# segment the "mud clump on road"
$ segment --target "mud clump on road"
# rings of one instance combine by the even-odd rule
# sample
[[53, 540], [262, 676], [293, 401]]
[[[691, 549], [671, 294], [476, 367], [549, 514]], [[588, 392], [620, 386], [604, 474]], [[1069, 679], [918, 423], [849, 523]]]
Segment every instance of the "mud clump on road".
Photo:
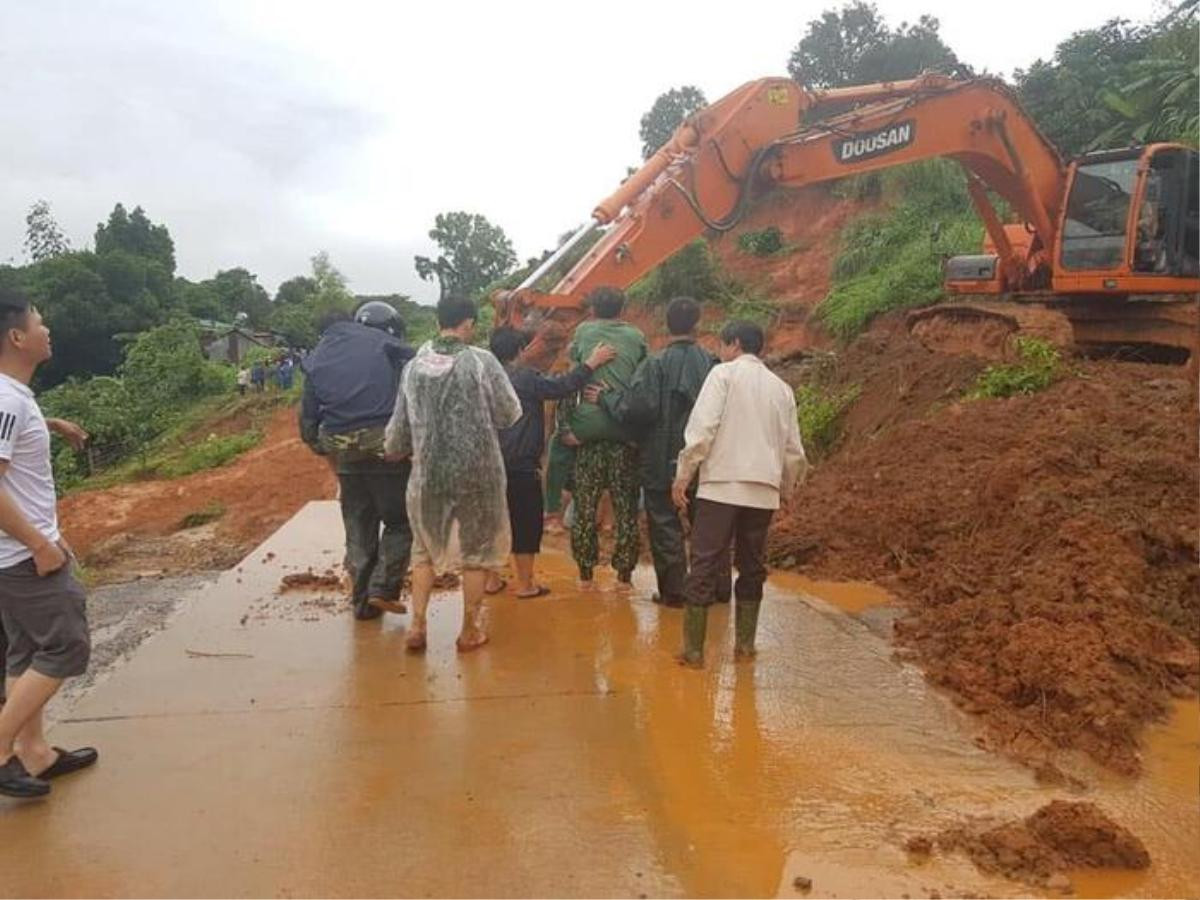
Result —
[[1050, 886], [1065, 882], [1060, 874], [1071, 869], [1094, 868], [1145, 869], [1150, 865], [1150, 856], [1141, 841], [1090, 803], [1053, 801], [1022, 821], [1005, 822], [981, 821], [946, 829], [933, 837], [917, 836], [908, 841], [905, 849], [917, 856], [929, 855], [934, 844], [943, 852], [963, 852], [984, 873], [998, 874], [1033, 885]]
[[303, 572], [293, 573], [285, 575], [280, 579], [279, 592], [300, 591], [337, 590], [343, 587], [342, 576], [329, 569], [321, 573], [317, 573], [310, 569]]
[[1139, 771], [1138, 735], [1145, 722], [1164, 716], [1171, 696], [1196, 691], [1200, 662], [1200, 578], [1197, 536], [1196, 398], [1183, 369], [1142, 364], [1072, 361], [1064, 378], [1041, 393], [998, 400], [962, 400], [986, 361], [931, 352], [894, 325], [865, 335], [839, 357], [833, 388], [859, 385], [861, 394], [844, 419], [845, 433], [837, 450], [813, 472], [791, 514], [780, 517], [769, 551], [773, 564], [825, 578], [874, 579], [906, 603], [909, 614], [896, 625], [896, 641], [912, 650], [931, 681], [949, 690], [963, 708], [982, 717], [993, 745], [1035, 765], [1044, 764], [1058, 747], [1078, 749], [1121, 773]]

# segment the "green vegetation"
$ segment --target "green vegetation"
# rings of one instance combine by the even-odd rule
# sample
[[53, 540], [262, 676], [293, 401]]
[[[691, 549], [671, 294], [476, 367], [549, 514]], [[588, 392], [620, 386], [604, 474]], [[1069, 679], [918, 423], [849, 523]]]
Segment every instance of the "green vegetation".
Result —
[[840, 433], [840, 423], [843, 415], [860, 395], [861, 388], [855, 385], [838, 392], [811, 383], [796, 388], [797, 413], [803, 443], [810, 459], [819, 459], [827, 455], [836, 443]]
[[641, 118], [639, 132], [642, 142], [642, 159], [647, 160], [668, 141], [688, 116], [707, 105], [707, 101], [702, 91], [693, 86], [688, 85], [678, 88], [673, 88], [657, 97], [650, 110]]
[[218, 501], [212, 501], [200, 509], [184, 516], [179, 525], [179, 529], [188, 529], [202, 526], [218, 519], [226, 513], [226, 507]]
[[767, 257], [781, 252], [785, 246], [781, 232], [777, 226], [769, 226], [761, 230], [744, 232], [738, 236], [738, 246], [741, 251], [760, 257]]
[[1009, 397], [1018, 394], [1031, 394], [1045, 389], [1057, 378], [1061, 370], [1061, 359], [1058, 350], [1048, 342], [1034, 337], [1018, 337], [1015, 344], [1020, 360], [1015, 363], [989, 366], [979, 377], [974, 387], [968, 394], [969, 399]]
[[259, 430], [250, 430], [245, 432], [226, 436], [211, 435], [204, 440], [184, 449], [181, 453], [173, 457], [144, 467], [140, 470], [143, 475], [170, 478], [182, 477], [198, 471], [220, 467], [261, 442], [262, 434]]
[[942, 280], [941, 260], [931, 239], [931, 225], [941, 225], [940, 242], [949, 252], [968, 252], [980, 246], [984, 230], [970, 207], [964, 179], [956, 164], [943, 160], [933, 160], [886, 171], [871, 179], [859, 179], [852, 188], [861, 191], [879, 189], [890, 208], [856, 218], [843, 231], [831, 290], [816, 311], [821, 320], [834, 335], [847, 340], [865, 328], [874, 316], [890, 310], [924, 305], [940, 297]]

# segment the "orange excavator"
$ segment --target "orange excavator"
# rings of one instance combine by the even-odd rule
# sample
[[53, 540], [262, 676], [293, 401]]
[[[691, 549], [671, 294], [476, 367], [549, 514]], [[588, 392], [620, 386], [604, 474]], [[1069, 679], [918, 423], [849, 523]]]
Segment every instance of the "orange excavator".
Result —
[[[935, 157], [954, 159], [965, 172], [969, 195], [986, 231], [982, 252], [948, 258], [944, 264], [946, 301], [913, 314], [909, 323], [915, 329], [930, 316], [995, 319], [1016, 333], [1025, 321], [1059, 322], [1057, 340], [1082, 348], [1127, 347], [1144, 349], [1163, 362], [1187, 362], [1196, 349], [1200, 287], [1200, 161], [1194, 148], [1169, 143], [1091, 153], [1067, 164], [1027, 116], [1006, 84], [990, 78], [960, 80], [929, 72], [913, 80], [817, 91], [806, 90], [787, 78], [752, 81], [689, 117], [662, 148], [594, 209], [591, 222], [579, 229], [514, 290], [496, 294], [497, 321], [535, 331], [528, 357], [551, 359], [585, 311], [584, 297], [598, 285], [627, 287], [694, 238], [734, 230], [756, 199], [773, 188], [811, 185]], [[1008, 206], [1002, 215], [992, 195]]]

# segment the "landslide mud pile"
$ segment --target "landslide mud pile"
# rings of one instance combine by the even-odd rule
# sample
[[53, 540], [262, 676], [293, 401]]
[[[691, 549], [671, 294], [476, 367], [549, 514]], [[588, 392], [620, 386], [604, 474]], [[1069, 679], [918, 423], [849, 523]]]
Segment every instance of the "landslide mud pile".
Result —
[[1122, 773], [1139, 771], [1138, 734], [1144, 723], [1163, 714], [1171, 696], [1197, 690], [1199, 623], [1196, 397], [1184, 369], [1127, 363], [1070, 361], [1070, 374], [1041, 394], [1000, 400], [960, 400], [987, 362], [970, 356], [929, 352], [893, 320], [865, 336], [840, 356], [831, 384], [861, 386], [840, 447], [816, 469], [792, 515], [781, 518], [771, 545], [772, 563], [826, 577], [875, 580], [894, 590], [910, 610], [896, 626], [896, 641], [916, 656], [931, 681], [949, 690], [964, 709], [981, 716], [997, 746], [1032, 763], [1044, 763], [1055, 747], [1076, 748]]

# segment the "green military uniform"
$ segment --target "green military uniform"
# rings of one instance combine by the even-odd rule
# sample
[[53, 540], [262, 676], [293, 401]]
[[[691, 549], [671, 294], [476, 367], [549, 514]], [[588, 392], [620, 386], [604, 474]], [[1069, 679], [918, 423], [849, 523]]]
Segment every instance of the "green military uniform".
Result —
[[[620, 423], [598, 404], [580, 402], [570, 415], [569, 428], [582, 443], [577, 454], [574, 479], [575, 522], [571, 532], [572, 551], [583, 580], [591, 580], [598, 558], [597, 514], [600, 499], [606, 490], [612, 499], [615, 522], [615, 541], [611, 564], [621, 580], [628, 581], [637, 562], [638, 552], [637, 508], [638, 500], [637, 450], [630, 429]], [[636, 327], [616, 319], [593, 319], [579, 325], [569, 350], [570, 361], [578, 366], [600, 343], [613, 347], [619, 355], [595, 372], [595, 380], [614, 390], [623, 390], [628, 387], [638, 366], [648, 353], [645, 337]]]
[[[717, 360], [690, 337], [676, 338], [663, 350], [649, 357], [638, 369], [628, 389], [623, 391], [607, 391], [601, 395], [601, 404], [612, 417], [633, 430], [639, 438], [640, 460], [639, 473], [649, 528], [649, 535], [661, 601], [669, 605], [682, 605], [684, 581], [687, 573], [687, 559], [682, 526], [671, 496], [678, 454], [684, 445], [684, 432], [693, 406], [708, 373]], [[718, 601], [728, 601], [729, 578], [718, 580]]]

